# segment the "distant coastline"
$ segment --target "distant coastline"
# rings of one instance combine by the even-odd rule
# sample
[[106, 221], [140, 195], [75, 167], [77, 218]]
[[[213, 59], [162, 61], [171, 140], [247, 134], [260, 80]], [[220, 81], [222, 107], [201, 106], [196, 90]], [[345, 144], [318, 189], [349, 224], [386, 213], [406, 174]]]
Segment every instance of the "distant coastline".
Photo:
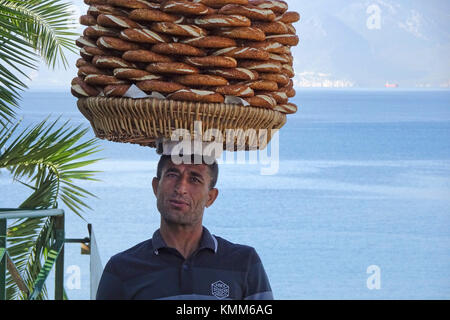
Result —
[[445, 92], [450, 91], [450, 88], [433, 87], [427, 88], [417, 87], [419, 88], [413, 87], [399, 87], [394, 90], [392, 88], [378, 87], [380, 88], [362, 87], [346, 87], [342, 88], [324, 87], [296, 87], [297, 92], [304, 91], [362, 91], [370, 91], [375, 92], [379, 91], [384, 92], [389, 92], [393, 93], [402, 92]]
[[[416, 91], [450, 91], [450, 88], [434, 87], [400, 87], [393, 89], [394, 88], [376, 87], [300, 87], [296, 86], [294, 90], [301, 91], [378, 91], [393, 92]], [[30, 88], [22, 94], [30, 93], [47, 92], [52, 92], [61, 93], [66, 92], [70, 95], [70, 87], [65, 88], [61, 87], [57, 87], [53, 88]]]

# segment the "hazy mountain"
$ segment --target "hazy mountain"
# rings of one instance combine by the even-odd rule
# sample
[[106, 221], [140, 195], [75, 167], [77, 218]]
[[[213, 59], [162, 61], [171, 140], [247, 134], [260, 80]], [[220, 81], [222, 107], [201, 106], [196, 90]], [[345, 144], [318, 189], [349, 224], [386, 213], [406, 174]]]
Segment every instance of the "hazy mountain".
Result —
[[[450, 0], [316, 0], [312, 1], [286, 0], [291, 10], [301, 13], [301, 21], [295, 24], [300, 40], [299, 46], [294, 48], [296, 79], [297, 85], [316, 83], [337, 86], [382, 87], [386, 81], [398, 83], [402, 87], [415, 87], [422, 84], [428, 84], [437, 87], [444, 83], [450, 84], [450, 61], [448, 57], [450, 52]], [[74, 64], [79, 54], [69, 54], [70, 68], [66, 70], [49, 71], [43, 64], [38, 72], [32, 71], [29, 76], [35, 79], [30, 84], [32, 88], [40, 89], [45, 88], [66, 90], [77, 71]], [[78, 15], [86, 13], [87, 7], [82, 0], [72, 0]], [[373, 23], [374, 8], [379, 11], [379, 28], [369, 29], [367, 25], [368, 21]]]
[[314, 2], [290, 1], [291, 8], [300, 12], [303, 18], [295, 25], [302, 42], [294, 51], [296, 60], [295, 64], [297, 75], [305, 71], [326, 74], [331, 79], [344, 79], [363, 87], [382, 87], [386, 81], [399, 83], [403, 87], [414, 87], [424, 84], [439, 86], [450, 81], [450, 61], [448, 57], [450, 50], [450, 2], [446, 0], [425, 1], [421, 0], [397, 1], [382, 0], [362, 1], [349, 1], [319, 0]]

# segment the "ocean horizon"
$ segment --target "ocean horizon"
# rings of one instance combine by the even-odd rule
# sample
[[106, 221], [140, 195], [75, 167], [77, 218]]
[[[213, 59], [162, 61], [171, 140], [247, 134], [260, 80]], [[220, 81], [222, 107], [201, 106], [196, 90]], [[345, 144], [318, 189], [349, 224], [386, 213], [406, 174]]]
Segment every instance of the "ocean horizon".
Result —
[[[296, 115], [289, 115], [286, 125], [280, 130], [277, 145], [278, 170], [269, 176], [260, 173], [268, 164], [231, 161], [220, 164], [218, 186], [219, 196], [214, 205], [205, 211], [204, 224], [211, 232], [230, 241], [254, 246], [260, 256], [270, 280], [275, 299], [450, 299], [450, 89], [335, 89], [329, 90], [308, 88], [297, 90], [297, 95], [292, 101], [300, 106]], [[101, 182], [75, 182], [99, 197], [86, 201], [92, 208], [83, 215], [85, 222], [62, 205], [66, 212], [66, 237], [81, 238], [87, 236], [86, 221], [92, 224], [104, 266], [111, 256], [149, 238], [159, 226], [159, 215], [151, 188], [151, 180], [155, 175], [158, 158], [155, 149], [100, 140], [99, 145], [104, 150], [93, 157], [106, 159], [92, 165], [89, 169], [103, 171], [97, 175]], [[76, 99], [67, 92], [33, 90], [23, 94], [17, 118], [22, 120], [21, 128], [38, 123], [48, 116], [89, 128], [89, 123], [76, 108]], [[65, 253], [65, 284], [69, 299], [89, 299], [89, 256], [80, 255], [80, 246], [67, 243]], [[0, 208], [17, 207], [29, 190], [18, 183], [12, 183], [8, 173], [3, 169], [0, 173]], [[81, 285], [75, 288], [70, 283], [72, 265], [80, 269]], [[95, 137], [91, 128], [86, 138]], [[373, 281], [375, 275], [379, 281], [375, 286]], [[47, 288], [52, 289], [51, 278]]]

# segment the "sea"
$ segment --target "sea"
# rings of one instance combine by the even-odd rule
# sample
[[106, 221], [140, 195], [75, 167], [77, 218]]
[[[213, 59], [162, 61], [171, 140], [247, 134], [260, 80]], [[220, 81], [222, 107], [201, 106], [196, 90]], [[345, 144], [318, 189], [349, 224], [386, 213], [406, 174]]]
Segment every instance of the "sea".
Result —
[[[233, 242], [253, 246], [259, 254], [271, 284], [275, 299], [450, 299], [450, 90], [376, 90], [354, 89], [350, 90], [300, 89], [293, 101], [299, 108], [297, 113], [289, 116], [285, 125], [267, 148], [276, 169], [267, 171], [267, 163], [249, 160], [254, 151], [244, 160], [219, 162], [220, 172], [218, 182], [219, 196], [213, 206], [205, 210], [203, 223], [212, 233]], [[96, 175], [98, 182], [83, 181], [75, 182], [98, 197], [85, 200], [92, 209], [84, 211], [82, 220], [66, 207], [66, 238], [85, 238], [88, 234], [87, 223], [92, 224], [103, 267], [113, 255], [152, 237], [153, 232], [159, 228], [160, 217], [151, 187], [158, 158], [155, 149], [128, 144], [99, 140], [100, 151], [95, 157], [104, 159], [88, 168], [101, 171]], [[67, 92], [36, 92], [24, 92], [18, 113], [22, 128], [35, 124], [48, 117], [89, 128], [86, 138], [94, 138], [88, 122], [76, 108], [76, 99]], [[89, 255], [81, 255], [79, 244], [67, 243], [65, 249], [65, 288], [69, 299], [90, 299]], [[0, 208], [17, 207], [30, 191], [22, 185], [13, 181], [6, 170], [0, 172]], [[53, 296], [51, 274], [48, 281], [49, 297]]]

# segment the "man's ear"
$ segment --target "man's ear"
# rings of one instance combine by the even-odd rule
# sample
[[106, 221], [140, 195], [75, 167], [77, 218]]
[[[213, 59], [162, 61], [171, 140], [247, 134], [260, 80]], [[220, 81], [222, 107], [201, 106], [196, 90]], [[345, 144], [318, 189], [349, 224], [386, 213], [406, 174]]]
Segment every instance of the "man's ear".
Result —
[[206, 205], [207, 208], [211, 206], [214, 202], [218, 196], [219, 192], [220, 191], [216, 188], [212, 188], [208, 193], [209, 197], [207, 202]]
[[157, 193], [158, 187], [159, 186], [159, 182], [160, 180], [156, 177], [154, 177], [152, 181], [152, 185], [153, 191], [156, 197]]

